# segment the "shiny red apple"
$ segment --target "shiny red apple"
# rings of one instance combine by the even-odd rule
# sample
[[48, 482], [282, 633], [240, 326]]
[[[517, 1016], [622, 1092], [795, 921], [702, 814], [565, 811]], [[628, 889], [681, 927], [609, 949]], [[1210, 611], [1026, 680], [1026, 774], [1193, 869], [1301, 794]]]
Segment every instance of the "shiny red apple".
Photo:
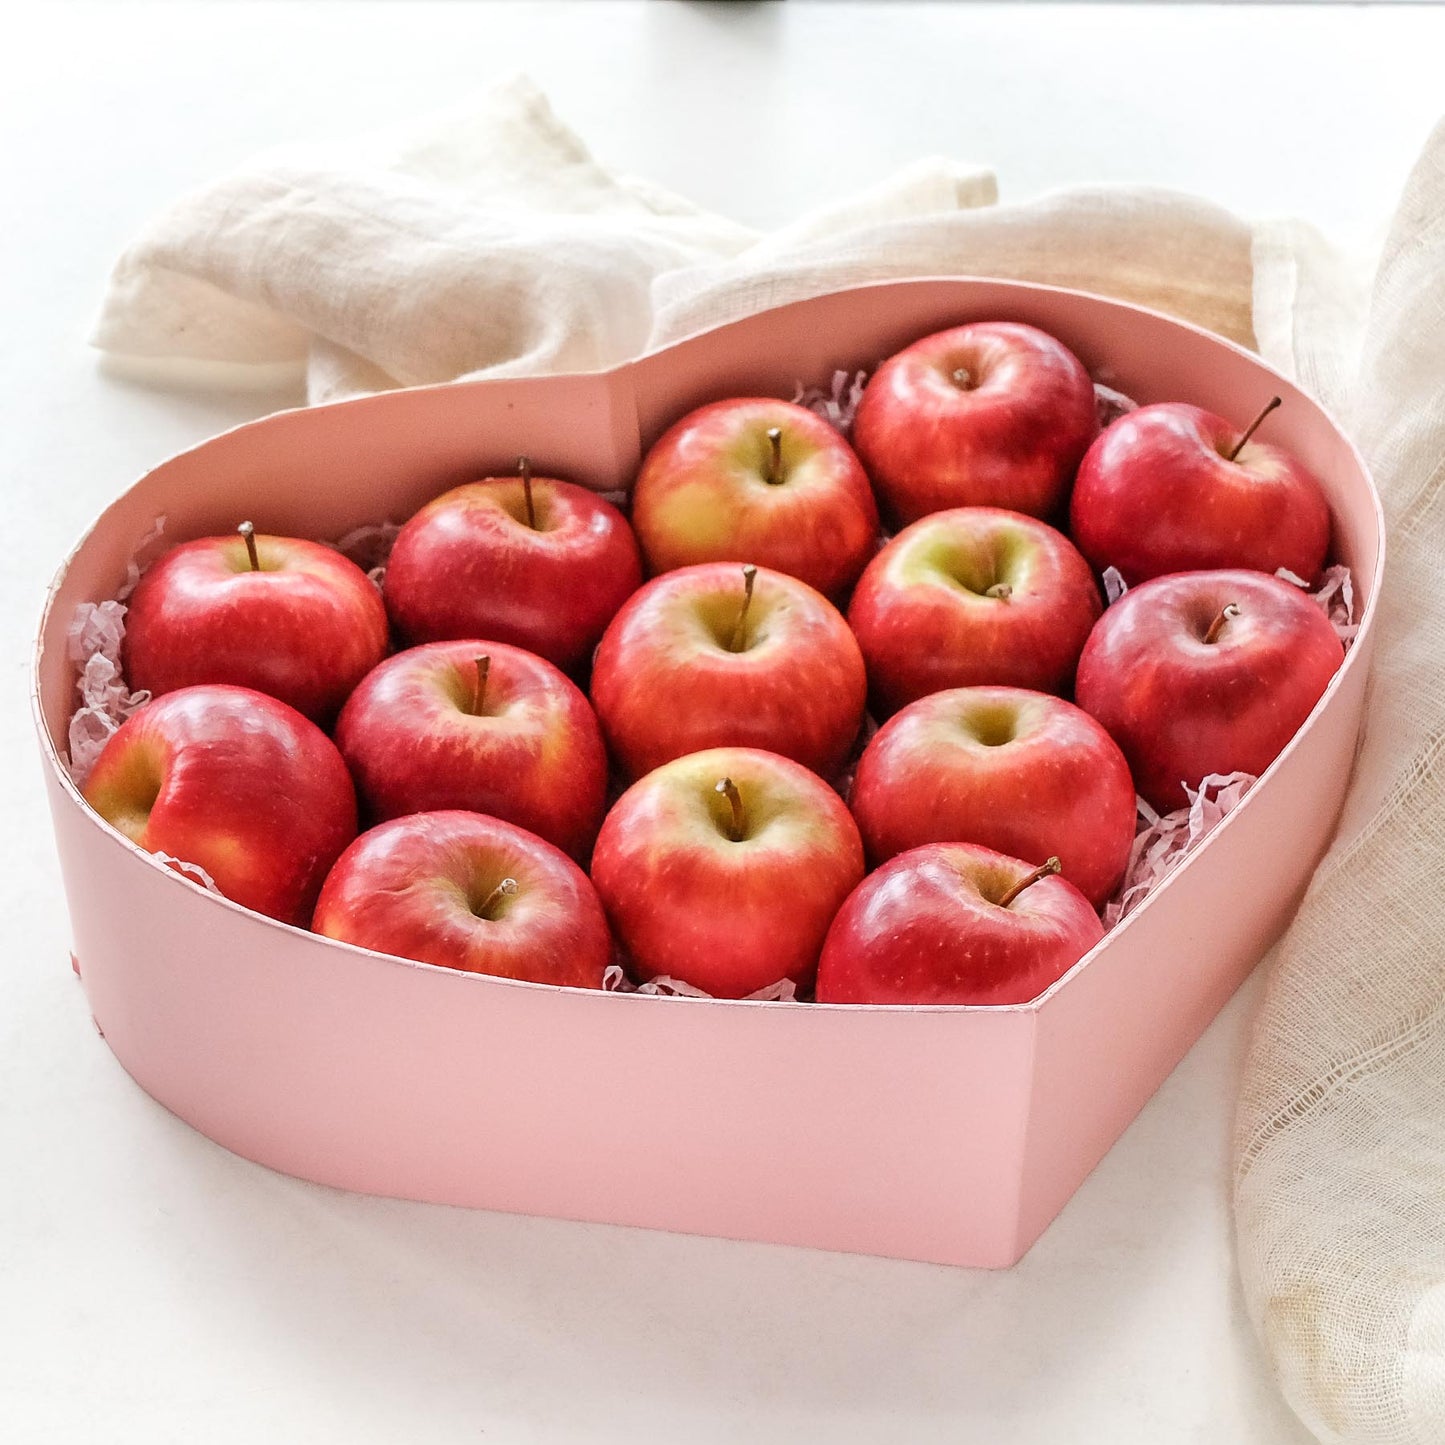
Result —
[[1283, 567], [1308, 582], [1321, 571], [1330, 540], [1330, 515], [1321, 484], [1299, 459], [1283, 448], [1250, 439], [1256, 426], [1280, 403], [1277, 397], [1245, 433], [1226, 420], [1196, 406], [1174, 403], [1145, 406], [1122, 417], [1099, 435], [1080, 466], [1071, 504], [1071, 532], [1078, 547], [1098, 569], [1114, 566], [1131, 586], [1155, 576], [1185, 571], [1241, 567], [1272, 573]]
[[493, 815], [533, 832], [578, 859], [586, 857], [605, 808], [607, 761], [599, 727], [584, 695], [555, 666], [523, 650], [489, 641], [466, 640], [426, 644], [397, 654], [366, 675], [344, 708], [334, 733], [370, 819], [381, 820], [411, 813], [458, 809]]
[[976, 687], [939, 692], [914, 702], [892, 717], [869, 742], [857, 765], [849, 801], [871, 863], [877, 864], [925, 843], [958, 841], [978, 844], [1037, 866], [1056, 855], [1067, 878], [1097, 907], [1112, 895], [1124, 871], [1135, 834], [1136, 806], [1134, 786], [1123, 753], [1100, 724], [1081, 709], [1055, 696], [1008, 687]]
[[1157, 577], [1132, 589], [1104, 613], [1085, 646], [1078, 669], [1075, 701], [1101, 722], [1123, 749], [1141, 796], [1162, 813], [1185, 806], [1186, 792], [1211, 774], [1262, 774], [1304, 723], [1343, 660], [1343, 647], [1320, 608], [1299, 588], [1261, 572], [1230, 570], [1188, 572]]
[[437, 966], [547, 984], [599, 989], [611, 957], [611, 938], [595, 890], [575, 863], [543, 839], [499, 819], [464, 811], [440, 811], [407, 815], [369, 830], [345, 851], [327, 876], [315, 912], [313, 930], [335, 940]]
[[645, 585], [626, 605], [605, 633], [594, 659], [590, 693], [614, 756], [630, 777], [637, 777], [673, 758], [716, 746], [750, 747], [780, 753], [827, 777], [837, 772], [850, 753], [862, 721], [867, 687], [862, 656], [845, 620], [823, 596], [796, 578], [765, 569], [715, 563], [671, 571]]
[[863, 852], [855, 824], [838, 795], [811, 772], [786, 758], [754, 749], [720, 748], [681, 757], [648, 774], [625, 792], [604, 820], [593, 858], [591, 875], [633, 972], [640, 980], [667, 975], [719, 997], [740, 998], [787, 978], [803, 988], [811, 982], [822, 942], [838, 906], [864, 875]]
[[685, 566], [718, 561], [752, 563], [795, 576], [831, 597], [849, 589], [877, 547], [880, 520], [866, 473], [840, 432], [802, 406], [770, 398], [746, 398], [712, 403], [690, 413], [669, 429], [648, 452], [634, 488], [631, 516], [650, 572], [654, 574]]
[[106, 744], [84, 787], [85, 800], [109, 823], [140, 847], [203, 868], [226, 898], [281, 921], [304, 926], [328, 869], [356, 834], [357, 814], [352, 783], [337, 748], [316, 725], [282, 702], [255, 691], [225, 684], [180, 688], [150, 702], [129, 718]]
[[331, 548], [305, 540], [256, 534], [247, 522], [233, 535], [202, 538], [174, 547], [144, 573], [128, 604], [123, 657], [125, 675], [132, 688], [159, 695], [197, 684], [228, 684], [251, 688], [278, 698], [327, 727], [353, 687], [387, 653], [387, 616], [375, 587], [356, 565]]
[[973, 844], [936, 843], [901, 853], [869, 876], [843, 903], [828, 933], [818, 968], [816, 999], [821, 1003], [936, 1005], [1015, 1005], [1030, 1002], [1051, 986], [1103, 937], [1102, 924], [1087, 899], [1068, 881], [1052, 874], [1049, 862], [1038, 867]]
[[900, 532], [870, 563], [853, 594], [848, 616], [866, 662], [875, 708], [883, 714], [934, 691], [964, 686], [1000, 684], [1053, 692], [1069, 691], [1077, 658], [1102, 607], [1097, 586], [1087, 563], [1063, 535], [1037, 519], [996, 508], [959, 508], [928, 516]]
[[1095, 391], [1088, 373], [1067, 346], [1035, 327], [1009, 322], [976, 322], [926, 336], [885, 361], [868, 381], [855, 417], [851, 439], [876, 488], [885, 513], [900, 526], [936, 511], [962, 506], [995, 506], [1046, 518], [1061, 511], [1076, 468], [1098, 430]]
[[586, 661], [609, 621], [641, 581], [641, 563], [632, 530], [618, 509], [586, 488], [553, 478], [533, 477], [524, 458], [518, 477], [491, 477], [455, 488], [427, 504], [404, 525], [395, 541], [384, 578], [385, 605], [400, 635], [409, 643], [482, 637], [524, 648], [567, 670]]

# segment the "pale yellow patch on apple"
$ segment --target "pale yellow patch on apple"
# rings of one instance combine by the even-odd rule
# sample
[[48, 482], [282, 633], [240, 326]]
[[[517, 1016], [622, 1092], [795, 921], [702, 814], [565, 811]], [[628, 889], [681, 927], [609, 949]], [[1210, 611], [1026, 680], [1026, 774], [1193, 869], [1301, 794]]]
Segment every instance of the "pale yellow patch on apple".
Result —
[[680, 484], [656, 504], [654, 527], [661, 533], [681, 541], [701, 552], [709, 552], [728, 547], [736, 524], [733, 508], [727, 505], [716, 483], [697, 481]]
[[1025, 588], [1033, 576], [1035, 549], [1029, 547], [1027, 538], [1004, 527], [973, 536], [951, 535], [941, 530], [927, 531], [904, 541], [888, 564], [887, 575], [900, 586], [945, 585], [962, 594], [986, 600], [989, 588], [1003, 584], [1014, 589]]
[[1274, 445], [1252, 441], [1245, 444], [1234, 459], [1234, 464], [1257, 478], [1273, 480], [1286, 478], [1290, 473], [1290, 463]]
[[97, 768], [85, 790], [86, 801], [110, 824], [134, 842], [141, 843], [151, 812], [163, 785], [164, 777], [161, 753], [138, 738], [123, 754], [101, 759], [104, 765]]

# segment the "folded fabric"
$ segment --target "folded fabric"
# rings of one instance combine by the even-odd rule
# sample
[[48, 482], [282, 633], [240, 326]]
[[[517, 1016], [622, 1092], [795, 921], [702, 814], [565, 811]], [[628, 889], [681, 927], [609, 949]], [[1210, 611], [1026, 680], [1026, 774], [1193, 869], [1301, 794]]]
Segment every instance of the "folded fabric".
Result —
[[440, 116], [419, 129], [342, 146], [282, 149], [178, 202], [153, 222], [118, 262], [94, 334], [96, 346], [134, 362], [165, 363], [168, 375], [232, 385], [305, 373], [313, 402], [356, 392], [445, 381], [470, 373], [509, 375], [605, 368], [639, 351], [650, 323], [649, 286], [659, 272], [735, 255], [757, 239], [754, 233], [644, 182], [615, 177], [596, 163], [529, 82], [517, 80], [494, 89], [468, 112]]
[[[1375, 281], [1361, 365], [1347, 405], [1357, 439], [1371, 464], [1386, 508], [1389, 556], [1367, 728], [1340, 834], [1273, 962], [1245, 1073], [1237, 1120], [1235, 1189], [1238, 1253], [1250, 1311], [1290, 1402], [1322, 1441], [1431, 1445], [1445, 1440], [1445, 913], [1438, 902], [1445, 869], [1445, 590], [1445, 140], [1445, 125], [1432, 137], [1408, 184]], [[1299, 311], [1295, 328], [1308, 335], [1309, 318]]]

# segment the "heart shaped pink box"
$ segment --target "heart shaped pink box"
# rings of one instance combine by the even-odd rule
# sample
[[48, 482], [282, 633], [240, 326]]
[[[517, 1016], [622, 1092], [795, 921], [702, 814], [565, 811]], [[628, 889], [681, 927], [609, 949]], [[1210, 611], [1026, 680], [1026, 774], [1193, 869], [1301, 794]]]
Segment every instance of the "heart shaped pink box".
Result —
[[[1006, 1266], [1022, 1256], [1187, 1050], [1290, 918], [1338, 820], [1360, 726], [1384, 548], [1380, 503], [1359, 455], [1319, 406], [1245, 350], [1146, 310], [1063, 289], [945, 278], [867, 286], [781, 307], [689, 339], [605, 374], [443, 385], [277, 415], [231, 431], [157, 467], [108, 508], [62, 567], [48, 599], [34, 663], [35, 711], [80, 974], [96, 1021], [121, 1064], [157, 1100], [226, 1148], [273, 1168], [342, 1188], [430, 1201], [976, 1266]], [[1366, 600], [1357, 642], [1306, 725], [1242, 803], [1179, 871], [1046, 994], [1029, 1005], [991, 1009], [815, 1006], [644, 997], [570, 990], [460, 974], [332, 943], [252, 914], [178, 877], [103, 823], [82, 802], [60, 758], [76, 694], [65, 634], [77, 604], [114, 596], [137, 545], [164, 513], [168, 542], [229, 530], [245, 515], [265, 531], [326, 538], [386, 518], [401, 520], [439, 491], [530, 453], [540, 468], [607, 490], [627, 487], [648, 443], [694, 404], [728, 395], [792, 393], [841, 369], [868, 368], [909, 340], [948, 324], [999, 317], [1046, 328], [1138, 401], [1184, 399], [1244, 419], [1275, 391], [1286, 399], [1267, 435], [1295, 449], [1327, 485], [1338, 552]]]

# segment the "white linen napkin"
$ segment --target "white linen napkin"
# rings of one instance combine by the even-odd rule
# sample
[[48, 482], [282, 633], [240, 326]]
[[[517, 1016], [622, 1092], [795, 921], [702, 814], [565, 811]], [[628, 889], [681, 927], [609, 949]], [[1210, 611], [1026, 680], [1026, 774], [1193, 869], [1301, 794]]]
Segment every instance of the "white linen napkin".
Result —
[[1313, 229], [1297, 222], [1249, 224], [1198, 198], [1152, 189], [1082, 189], [1002, 207], [987, 169], [928, 159], [872, 190], [763, 236], [598, 164], [527, 81], [511, 80], [470, 109], [339, 149], [279, 151], [177, 203], [146, 230], [118, 262], [96, 329], [95, 344], [113, 356], [191, 381], [264, 381], [305, 373], [311, 400], [462, 377], [602, 369], [649, 347], [771, 305], [849, 284], [916, 274], [978, 274], [1067, 284], [1154, 306], [1252, 346], [1335, 408], [1362, 445], [1385, 498], [1392, 548], [1368, 727], [1340, 836], [1274, 959], [1243, 1083], [1238, 1119], [1236, 1205], [1240, 1265], [1251, 1314], [1289, 1402], [1322, 1441], [1424, 1445], [1445, 1440], [1445, 918], [1436, 894], [1445, 870], [1445, 592], [1439, 574], [1445, 551], [1445, 126], [1432, 137], [1404, 196], [1372, 289]]
[[94, 334], [100, 349], [188, 380], [269, 384], [305, 369], [310, 400], [453, 379], [464, 374], [510, 375], [603, 369], [637, 353], [648, 339], [650, 283], [659, 272], [735, 255], [757, 240], [756, 234], [641, 180], [615, 176], [596, 163], [531, 83], [519, 79], [494, 88], [468, 109], [440, 115], [415, 128], [322, 147], [287, 146], [177, 202], [150, 225], [118, 262]]
[[[1243, 1081], [1236, 1131], [1236, 1243], [1250, 1311], [1288, 1399], [1321, 1441], [1432, 1445], [1445, 1440], [1445, 914], [1439, 890], [1445, 879], [1445, 570], [1445, 131], [1432, 136], [1406, 188], [1375, 280], [1360, 367], [1336, 401], [1371, 464], [1384, 501], [1390, 547], [1367, 729], [1340, 834], [1274, 958]], [[1347, 375], [1331, 342], [1341, 321], [1330, 289], [1307, 279], [1304, 266], [1289, 302], [1297, 370], [1325, 390]]]

